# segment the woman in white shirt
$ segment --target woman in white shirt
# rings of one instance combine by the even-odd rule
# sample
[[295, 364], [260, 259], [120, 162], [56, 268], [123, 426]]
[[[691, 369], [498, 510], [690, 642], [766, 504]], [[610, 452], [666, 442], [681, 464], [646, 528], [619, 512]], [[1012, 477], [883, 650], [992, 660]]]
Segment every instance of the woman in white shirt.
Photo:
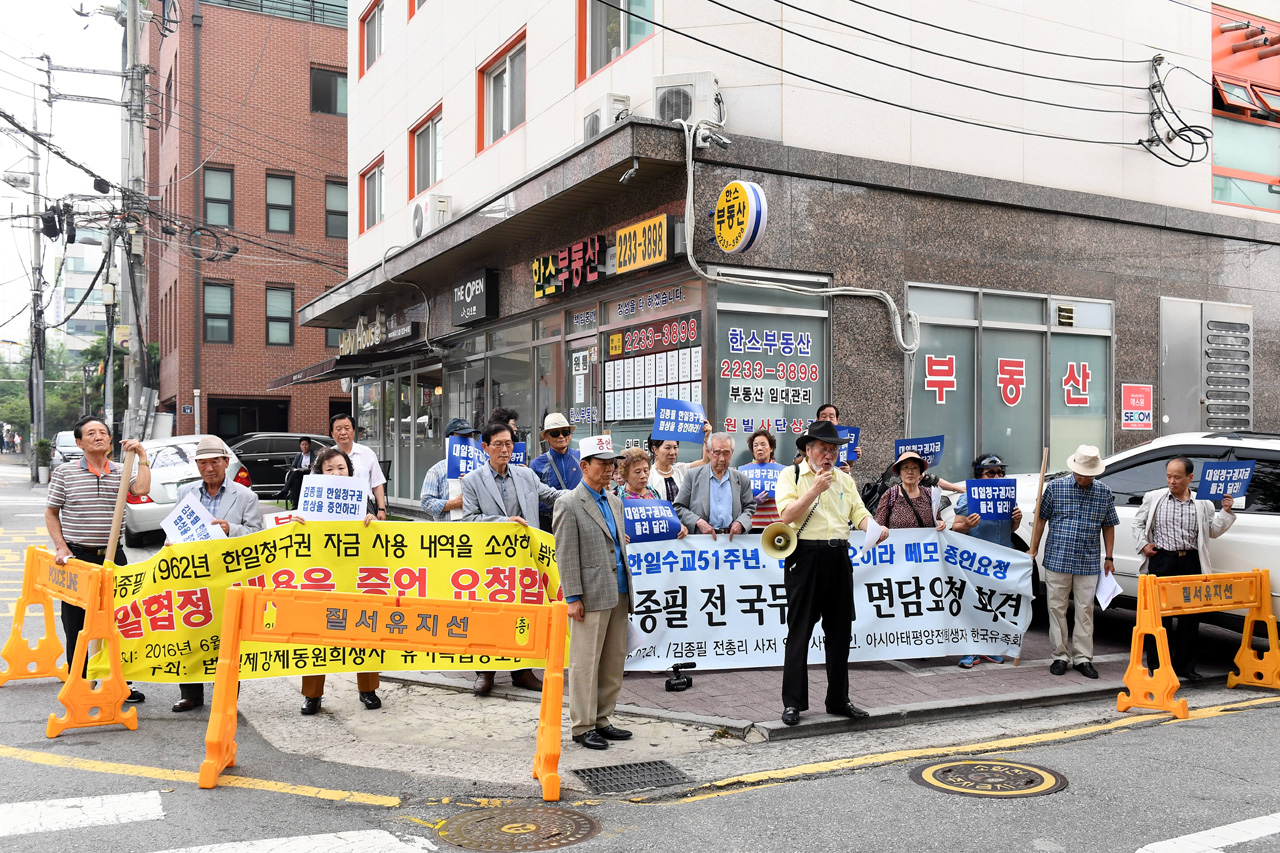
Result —
[[648, 485], [660, 499], [673, 502], [689, 469], [709, 463], [710, 459], [706, 438], [711, 432], [710, 422], [703, 421], [703, 453], [701, 458], [694, 462], [676, 462], [679, 455], [679, 442], [672, 440], [658, 440], [651, 437], [648, 441], [649, 451], [653, 458], [648, 480]]

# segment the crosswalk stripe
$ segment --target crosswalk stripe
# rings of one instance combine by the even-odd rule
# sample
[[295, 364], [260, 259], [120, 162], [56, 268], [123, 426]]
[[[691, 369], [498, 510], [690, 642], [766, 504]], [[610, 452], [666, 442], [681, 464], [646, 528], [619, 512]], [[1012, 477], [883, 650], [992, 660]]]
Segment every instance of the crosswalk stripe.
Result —
[[0, 804], [0, 837], [163, 819], [164, 813], [159, 791], [148, 791], [139, 793]]
[[1250, 819], [1179, 837], [1146, 845], [1137, 853], [1217, 853], [1224, 848], [1280, 833], [1280, 812]]
[[367, 853], [372, 850], [381, 853], [417, 853], [439, 850], [437, 846], [424, 838], [414, 837], [405, 841], [388, 832], [380, 830], [369, 830], [227, 843], [195, 847], [177, 848], [159, 853]]

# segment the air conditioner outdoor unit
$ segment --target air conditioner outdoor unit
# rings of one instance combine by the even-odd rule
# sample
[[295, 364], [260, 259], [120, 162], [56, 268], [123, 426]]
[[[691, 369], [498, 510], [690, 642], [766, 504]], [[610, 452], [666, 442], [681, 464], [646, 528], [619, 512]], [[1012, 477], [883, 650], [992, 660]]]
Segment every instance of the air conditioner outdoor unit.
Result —
[[671, 122], [681, 119], [691, 123], [704, 119], [720, 121], [722, 113], [717, 101], [719, 95], [718, 81], [714, 73], [707, 71], [656, 76], [653, 82], [654, 117], [660, 121]]
[[583, 141], [589, 141], [600, 135], [602, 131], [618, 122], [630, 111], [630, 99], [628, 95], [613, 93], [607, 93], [590, 104], [584, 112], [583, 117]]
[[450, 221], [452, 217], [452, 196], [428, 193], [425, 212], [426, 216], [426, 230], [430, 231]]

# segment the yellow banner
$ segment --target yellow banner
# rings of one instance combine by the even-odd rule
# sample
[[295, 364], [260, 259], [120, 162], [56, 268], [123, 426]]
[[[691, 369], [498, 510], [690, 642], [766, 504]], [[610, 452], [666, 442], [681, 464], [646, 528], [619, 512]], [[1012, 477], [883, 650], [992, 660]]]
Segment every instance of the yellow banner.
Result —
[[[115, 568], [114, 615], [121, 638], [122, 667], [126, 679], [151, 682], [209, 682], [215, 676], [225, 591], [233, 586], [361, 593], [383, 596], [537, 604], [561, 598], [552, 534], [513, 524], [377, 522], [342, 521], [284, 525], [239, 538], [169, 546], [148, 561]], [[470, 654], [466, 655], [338, 647], [245, 643], [241, 656], [241, 679], [359, 671], [512, 669], [542, 666], [541, 660]], [[374, 606], [333, 612], [331, 624], [343, 622], [375, 633], [392, 628]], [[90, 666], [90, 678], [106, 673], [99, 654]]]

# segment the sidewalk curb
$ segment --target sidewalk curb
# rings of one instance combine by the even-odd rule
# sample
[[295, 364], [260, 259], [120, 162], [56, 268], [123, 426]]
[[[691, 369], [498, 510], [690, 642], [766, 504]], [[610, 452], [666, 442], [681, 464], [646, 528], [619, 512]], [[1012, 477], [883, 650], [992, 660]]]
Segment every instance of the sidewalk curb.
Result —
[[[753, 730], [772, 742], [866, 730], [898, 727], [919, 722], [929, 722], [1004, 711], [1022, 710], [1114, 698], [1126, 688], [1123, 681], [1107, 681], [1091, 687], [1076, 690], [1046, 689], [956, 701], [940, 700], [883, 707], [870, 710], [870, 717], [859, 721], [823, 713], [803, 717], [797, 726], [787, 726], [779, 720], [759, 722], [629, 705], [617, 705], [618, 714], [642, 716], [664, 721], [724, 729], [737, 738], [744, 739]], [[439, 688], [461, 693], [471, 693], [470, 683], [435, 673], [416, 673], [382, 674], [382, 681]], [[495, 684], [489, 697], [534, 703], [540, 702], [540, 694], [505, 684]], [[1206, 676], [1202, 681], [1181, 687], [1180, 691], [1226, 685], [1226, 671]], [[566, 694], [563, 704], [567, 707], [568, 698]]]

